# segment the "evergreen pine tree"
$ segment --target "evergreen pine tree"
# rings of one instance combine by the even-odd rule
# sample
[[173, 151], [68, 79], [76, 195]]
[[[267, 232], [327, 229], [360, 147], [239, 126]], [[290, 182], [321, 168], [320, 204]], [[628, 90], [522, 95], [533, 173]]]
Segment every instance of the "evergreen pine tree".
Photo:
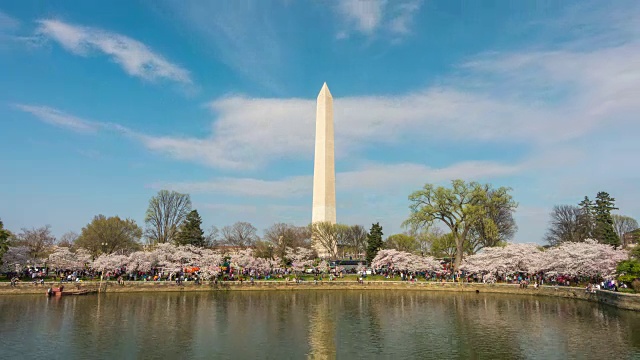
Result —
[[594, 203], [588, 198], [590, 197], [585, 196], [584, 200], [579, 203], [580, 208], [581, 212], [578, 220], [580, 228], [581, 234], [581, 240], [594, 237]]
[[192, 245], [202, 247], [206, 245], [205, 237], [204, 232], [201, 228], [202, 220], [197, 210], [192, 210], [186, 217], [184, 221], [179, 228], [178, 233], [176, 237], [176, 244], [181, 245]]
[[613, 225], [613, 220], [611, 214], [611, 210], [618, 210], [614, 205], [615, 199], [605, 192], [598, 192], [596, 196], [594, 211], [595, 215], [595, 225], [594, 234], [596, 239], [601, 243], [617, 246], [620, 246], [620, 239], [615, 232]]
[[382, 227], [377, 223], [373, 224], [367, 237], [366, 259], [369, 264], [377, 254], [377, 253], [383, 246], [383, 242], [382, 235], [383, 237]]

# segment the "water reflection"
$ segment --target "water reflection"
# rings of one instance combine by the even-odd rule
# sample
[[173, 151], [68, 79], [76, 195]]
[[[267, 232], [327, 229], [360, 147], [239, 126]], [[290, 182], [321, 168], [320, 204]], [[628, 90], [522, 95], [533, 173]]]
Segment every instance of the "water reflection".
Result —
[[309, 320], [309, 338], [310, 352], [308, 358], [316, 360], [325, 359], [332, 359], [336, 357], [335, 330], [335, 325], [334, 321], [333, 310], [329, 302], [329, 294], [325, 293], [315, 293], [315, 304], [311, 306]]
[[468, 294], [409, 291], [399, 292], [377, 291], [337, 291], [241, 292], [127, 294], [106, 294], [98, 296], [47, 298], [43, 296], [0, 296], [0, 350], [3, 358], [21, 358], [37, 356], [64, 358], [186, 358], [193, 359], [216, 358], [308, 358], [312, 359], [343, 358], [476, 358], [525, 359], [606, 358], [640, 358], [640, 314], [576, 300], [481, 294]]

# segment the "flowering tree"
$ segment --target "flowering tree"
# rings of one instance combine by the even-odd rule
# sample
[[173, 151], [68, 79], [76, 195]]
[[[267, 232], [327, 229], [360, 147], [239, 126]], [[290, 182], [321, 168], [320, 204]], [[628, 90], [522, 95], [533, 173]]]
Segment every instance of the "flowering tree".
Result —
[[256, 258], [253, 257], [253, 251], [250, 249], [246, 249], [237, 252], [237, 253], [231, 255], [230, 262], [233, 267], [242, 268], [247, 268], [255, 262]]
[[583, 276], [592, 276], [611, 277], [615, 272], [617, 263], [627, 258], [628, 254], [622, 250], [616, 250], [612, 246], [598, 243], [594, 240], [589, 239], [584, 242], [566, 242], [542, 252], [535, 244], [509, 244], [504, 247], [487, 248], [481, 253], [468, 257], [461, 268], [471, 273], [510, 274], [521, 272], [532, 274], [541, 271], [550, 275]]
[[202, 276], [206, 280], [216, 277], [220, 274], [220, 264], [222, 263], [223, 257], [221, 254], [208, 249], [204, 249], [198, 265], [199, 265]]
[[391, 270], [406, 271], [418, 272], [423, 271], [438, 271], [442, 269], [442, 267], [440, 263], [432, 257], [428, 256], [424, 257], [405, 252], [394, 250], [396, 249], [387, 249], [385, 250], [380, 250], [371, 263], [371, 267], [375, 269], [379, 269], [386, 267]]
[[59, 270], [77, 270], [84, 269], [86, 265], [91, 262], [91, 255], [87, 250], [83, 249], [73, 252], [67, 247], [61, 247], [55, 246], [52, 253], [48, 256], [48, 265]]
[[584, 242], [567, 242], [544, 252], [544, 260], [541, 269], [549, 273], [576, 276], [592, 276], [611, 277], [615, 272], [617, 263], [628, 258], [627, 251], [614, 249], [613, 246], [598, 243], [590, 238]]
[[126, 266], [129, 260], [127, 256], [123, 255], [115, 254], [102, 254], [92, 262], [91, 267], [96, 270], [101, 271], [113, 271], [118, 270]]
[[316, 268], [319, 271], [325, 273], [329, 272], [330, 268], [330, 267], [329, 263], [325, 260], [321, 260]]
[[297, 248], [287, 248], [285, 252], [286, 258], [290, 260], [292, 269], [297, 272], [302, 272], [306, 268], [311, 267], [313, 263], [314, 251], [306, 248], [299, 247]]
[[2, 259], [2, 271], [19, 271], [27, 265], [30, 261], [30, 255], [29, 257], [30, 248], [26, 246], [18, 246], [14, 247], [9, 247], [4, 255]]
[[496, 247], [486, 248], [480, 253], [467, 257], [460, 269], [473, 273], [490, 273], [511, 274], [521, 272], [535, 273], [541, 269], [544, 265], [544, 259], [543, 252], [538, 249], [536, 245], [530, 244], [509, 244], [503, 247]]
[[129, 255], [128, 260], [126, 267], [129, 272], [134, 272], [138, 271], [143, 272], [149, 272], [156, 263], [153, 252], [149, 251], [135, 251]]

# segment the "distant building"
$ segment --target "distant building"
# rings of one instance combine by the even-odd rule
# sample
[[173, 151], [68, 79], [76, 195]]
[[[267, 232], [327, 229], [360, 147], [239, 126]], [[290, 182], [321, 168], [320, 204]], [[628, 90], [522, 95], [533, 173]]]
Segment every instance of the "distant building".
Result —
[[636, 229], [636, 230], [626, 233], [623, 236], [622, 243], [622, 247], [625, 248], [629, 246], [636, 246], [640, 241], [640, 229]]

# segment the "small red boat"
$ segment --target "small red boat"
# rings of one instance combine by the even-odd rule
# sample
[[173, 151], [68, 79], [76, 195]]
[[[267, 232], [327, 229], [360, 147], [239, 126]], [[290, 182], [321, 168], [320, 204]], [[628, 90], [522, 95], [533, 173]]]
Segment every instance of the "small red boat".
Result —
[[64, 287], [63, 285], [59, 287], [54, 287], [47, 289], [47, 296], [80, 295], [84, 295], [97, 292], [97, 290], [83, 289], [72, 290], [68, 290], [64, 291]]

